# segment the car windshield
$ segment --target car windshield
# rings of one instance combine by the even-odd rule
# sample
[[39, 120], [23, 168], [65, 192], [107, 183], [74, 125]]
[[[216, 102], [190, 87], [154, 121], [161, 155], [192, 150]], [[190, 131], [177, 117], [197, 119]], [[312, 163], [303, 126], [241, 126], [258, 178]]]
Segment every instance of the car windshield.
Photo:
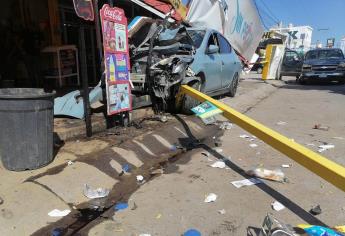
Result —
[[202, 42], [206, 32], [203, 30], [189, 30], [191, 29], [187, 30], [194, 43], [194, 46], [197, 48], [199, 48]]
[[306, 60], [321, 59], [319, 60], [326, 59], [342, 59], [344, 58], [343, 54], [341, 50], [312, 50], [314, 51], [309, 51], [306, 55]]

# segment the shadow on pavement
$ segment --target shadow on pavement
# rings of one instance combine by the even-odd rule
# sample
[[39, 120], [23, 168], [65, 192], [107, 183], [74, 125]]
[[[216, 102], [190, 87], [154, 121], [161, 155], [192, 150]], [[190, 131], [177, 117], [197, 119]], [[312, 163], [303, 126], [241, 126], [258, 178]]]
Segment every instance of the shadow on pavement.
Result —
[[334, 82], [311, 81], [308, 81], [307, 84], [303, 85], [298, 84], [295, 79], [284, 79], [285, 85], [281, 86], [280, 88], [286, 89], [301, 90], [321, 90], [328, 91], [331, 93], [345, 95], [345, 86], [341, 84]]
[[[264, 192], [284, 205], [288, 209], [296, 215], [298, 216], [306, 222], [313, 225], [327, 226], [327, 225], [306, 211], [294, 202], [268, 185], [264, 182], [253, 186], [258, 188]], [[245, 172], [246, 171], [222, 155], [220, 154], [210, 147], [204, 144], [200, 144], [195, 147], [198, 148], [202, 148], [218, 159], [223, 160], [229, 168], [241, 175], [245, 178], [249, 178], [248, 177]], [[191, 140], [196, 140], [190, 129], [186, 123], [183, 119], [176, 115], [176, 119], [182, 124], [187, 134]]]

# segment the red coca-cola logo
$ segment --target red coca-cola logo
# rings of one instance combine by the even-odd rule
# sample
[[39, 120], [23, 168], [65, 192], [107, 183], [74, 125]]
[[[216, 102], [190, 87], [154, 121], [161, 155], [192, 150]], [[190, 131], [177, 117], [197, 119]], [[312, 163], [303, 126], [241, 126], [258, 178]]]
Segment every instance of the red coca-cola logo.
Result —
[[122, 21], [123, 16], [123, 12], [121, 10], [114, 8], [112, 8], [107, 5], [104, 8], [104, 16], [113, 20], [120, 21]]

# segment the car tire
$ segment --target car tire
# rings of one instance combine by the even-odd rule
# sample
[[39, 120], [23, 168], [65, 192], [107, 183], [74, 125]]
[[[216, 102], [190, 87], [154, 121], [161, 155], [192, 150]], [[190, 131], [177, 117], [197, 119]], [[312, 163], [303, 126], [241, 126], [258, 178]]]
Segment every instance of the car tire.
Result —
[[305, 85], [306, 84], [306, 80], [305, 80], [301, 78], [300, 79], [299, 77], [298, 82], [300, 85]]
[[231, 97], [235, 97], [236, 94], [239, 81], [239, 77], [238, 73], [235, 73], [235, 74], [230, 85], [228, 95]]
[[258, 75], [259, 74], [262, 74], [263, 70], [260, 66], [257, 70]]
[[[181, 111], [183, 114], [187, 114], [189, 115], [194, 113], [190, 110], [193, 108], [199, 105], [200, 103], [199, 101], [195, 99], [188, 95], [185, 95], [182, 102]], [[201, 91], [201, 85], [202, 85], [200, 81], [195, 81], [189, 84], [188, 85], [193, 88], [199, 91]]]
[[345, 80], [340, 80], [342, 81], [338, 81], [338, 84], [343, 85], [345, 84]]

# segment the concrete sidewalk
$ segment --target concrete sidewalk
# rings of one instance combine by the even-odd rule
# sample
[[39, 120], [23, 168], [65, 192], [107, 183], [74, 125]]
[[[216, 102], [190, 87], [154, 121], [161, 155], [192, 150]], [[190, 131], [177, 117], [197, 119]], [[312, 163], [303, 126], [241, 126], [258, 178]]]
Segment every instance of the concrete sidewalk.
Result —
[[[167, 124], [154, 121], [144, 121], [142, 129], [131, 128], [120, 128], [96, 135], [90, 139], [82, 138], [76, 141], [67, 141], [63, 147], [59, 150], [53, 162], [47, 166], [38, 170], [19, 172], [9, 172], [0, 165], [0, 196], [5, 201], [0, 207], [0, 235], [50, 235], [52, 228], [63, 227], [73, 233], [78, 231], [113, 205], [118, 201], [126, 201], [132, 193], [140, 187], [136, 181], [135, 176], [141, 173], [148, 181], [152, 176], [153, 169], [159, 168], [176, 155], [181, 153], [181, 149], [176, 149], [176, 144], [185, 148], [193, 147], [198, 141], [212, 137], [221, 131], [213, 126], [204, 126], [199, 119], [192, 117], [186, 117], [182, 116], [181, 120], [171, 117]], [[257, 79], [246, 79], [240, 82], [239, 95], [233, 99], [223, 98], [234, 108], [244, 112], [276, 90], [276, 86], [261, 81]], [[100, 187], [111, 189], [109, 197], [101, 202], [88, 199], [83, 195], [83, 187], [86, 183], [95, 188]], [[48, 216], [48, 212], [54, 209], [62, 210], [67, 209], [72, 211], [68, 216], [55, 218]], [[130, 164], [132, 174], [122, 175], [122, 164]], [[97, 210], [84, 214], [84, 210], [96, 209]]]

